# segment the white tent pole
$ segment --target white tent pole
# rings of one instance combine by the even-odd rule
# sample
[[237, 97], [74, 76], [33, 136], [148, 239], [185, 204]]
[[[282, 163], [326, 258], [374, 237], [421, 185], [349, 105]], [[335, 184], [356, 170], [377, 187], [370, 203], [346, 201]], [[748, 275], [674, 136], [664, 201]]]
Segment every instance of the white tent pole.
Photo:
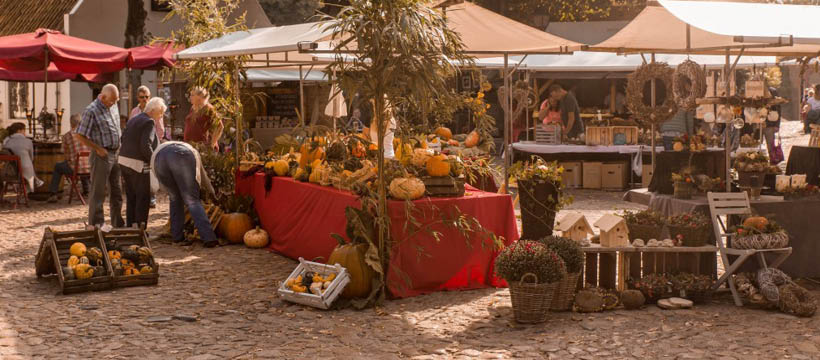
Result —
[[[509, 121], [509, 110], [511, 106], [509, 98], [504, 100], [509, 102], [508, 103], [507, 111], [504, 111], [504, 152], [503, 150], [504, 158], [504, 187], [505, 191], [508, 191], [509, 179], [509, 174], [510, 160], [513, 155], [509, 153], [513, 148], [508, 144], [510, 143], [512, 126]], [[508, 78], [508, 71], [509, 53], [504, 53], [504, 70], [503, 75], [504, 83], [509, 95]]]
[[[731, 119], [727, 119], [724, 129], [725, 170], [726, 192], [731, 192], [730, 169], [730, 155], [732, 144], [729, 144], [729, 133], [732, 126]], [[730, 95], [730, 58], [729, 51], [727, 48], [725, 57], [726, 61], [724, 75], [725, 95], [727, 99]]]
[[304, 98], [304, 90], [303, 83], [304, 85], [303, 76], [303, 66], [299, 64], [299, 86], [300, 108], [300, 115], [306, 126], [307, 124], [305, 111]]

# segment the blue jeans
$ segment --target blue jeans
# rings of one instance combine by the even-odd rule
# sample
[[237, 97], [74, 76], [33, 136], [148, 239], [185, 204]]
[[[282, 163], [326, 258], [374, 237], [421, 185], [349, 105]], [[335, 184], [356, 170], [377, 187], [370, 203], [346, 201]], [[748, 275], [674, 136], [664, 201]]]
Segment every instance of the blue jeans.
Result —
[[[59, 190], [59, 186], [62, 180], [63, 176], [70, 176], [74, 173], [67, 161], [63, 161], [55, 164], [53, 172], [52, 177], [51, 183], [49, 187], [49, 191], [53, 194], [57, 193]], [[87, 185], [83, 184], [87, 187]]]
[[162, 149], [156, 155], [154, 166], [157, 179], [169, 191], [170, 206], [171, 234], [174, 242], [185, 241], [184, 228], [185, 216], [184, 207], [187, 207], [201, 238], [203, 243], [208, 243], [217, 239], [200, 199], [200, 187], [196, 180], [196, 174], [197, 168], [195, 155], [186, 148], [180, 145], [168, 145]]
[[663, 144], [665, 152], [666, 151], [672, 151], [675, 140], [676, 137], [666, 136], [662, 136]]

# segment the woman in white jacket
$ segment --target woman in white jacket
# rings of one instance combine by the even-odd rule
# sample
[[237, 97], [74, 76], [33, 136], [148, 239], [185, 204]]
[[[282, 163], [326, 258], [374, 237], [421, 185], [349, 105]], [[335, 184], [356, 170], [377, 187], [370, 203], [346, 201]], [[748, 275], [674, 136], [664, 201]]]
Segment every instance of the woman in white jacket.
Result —
[[43, 184], [43, 181], [37, 178], [33, 163], [34, 153], [33, 142], [25, 136], [24, 132], [26, 125], [21, 122], [15, 122], [7, 128], [9, 136], [3, 141], [3, 148], [11, 151], [12, 153], [20, 158], [23, 177], [27, 180], [29, 188], [33, 191], [36, 185], [38, 187]]

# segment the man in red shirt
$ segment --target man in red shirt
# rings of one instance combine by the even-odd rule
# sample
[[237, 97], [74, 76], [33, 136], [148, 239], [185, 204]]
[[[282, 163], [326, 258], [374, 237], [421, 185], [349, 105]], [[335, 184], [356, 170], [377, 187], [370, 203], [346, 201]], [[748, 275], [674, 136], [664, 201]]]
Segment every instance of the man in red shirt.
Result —
[[[62, 196], [62, 192], [59, 192], [59, 186], [63, 176], [70, 176], [74, 174], [74, 169], [78, 169], [79, 173], [84, 174], [89, 173], [90, 166], [88, 156], [81, 156], [77, 159], [77, 155], [82, 152], [90, 152], [88, 147], [75, 139], [74, 132], [78, 125], [81, 118], [79, 114], [75, 114], [70, 117], [71, 130], [62, 136], [62, 148], [66, 160], [55, 164], [52, 178], [49, 190], [52, 193], [48, 200], [50, 202], [57, 202]], [[83, 195], [87, 195], [88, 191], [88, 177], [81, 178]]]

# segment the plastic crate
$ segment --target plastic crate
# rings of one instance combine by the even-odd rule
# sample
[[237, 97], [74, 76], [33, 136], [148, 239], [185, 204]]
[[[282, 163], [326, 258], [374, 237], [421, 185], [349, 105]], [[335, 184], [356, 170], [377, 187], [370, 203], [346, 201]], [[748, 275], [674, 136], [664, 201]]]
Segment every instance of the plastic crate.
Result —
[[[284, 300], [323, 309], [328, 309], [350, 281], [350, 277], [345, 268], [338, 264], [332, 265], [328, 265], [315, 262], [307, 261], [300, 257], [299, 260], [300, 263], [284, 282], [281, 283], [278, 289], [279, 296]], [[290, 290], [286, 286], [287, 280], [294, 279], [308, 271], [315, 272], [325, 276], [335, 272], [336, 276], [327, 289], [320, 295], [316, 295], [309, 292], [301, 293]]]

